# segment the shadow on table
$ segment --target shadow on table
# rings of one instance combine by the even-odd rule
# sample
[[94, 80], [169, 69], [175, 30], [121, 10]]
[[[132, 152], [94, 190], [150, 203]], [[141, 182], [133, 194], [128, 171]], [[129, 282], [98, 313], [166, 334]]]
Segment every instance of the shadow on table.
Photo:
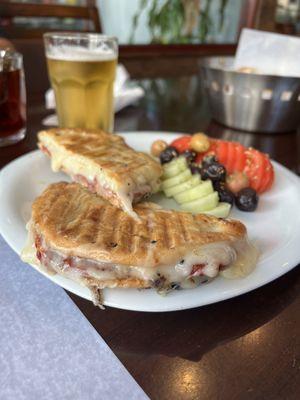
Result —
[[161, 354], [172, 357], [176, 356], [193, 361], [199, 361], [204, 354], [222, 343], [226, 343], [243, 336], [255, 330], [274, 318], [288, 306], [296, 297], [299, 293], [300, 281], [300, 269], [295, 269], [288, 274], [262, 288], [236, 298], [219, 303], [195, 309], [166, 313], [151, 313], [131, 312], [108, 308], [104, 313], [95, 308], [92, 304], [73, 295], [71, 297], [106, 341], [116, 354], [121, 353], [145, 355]]

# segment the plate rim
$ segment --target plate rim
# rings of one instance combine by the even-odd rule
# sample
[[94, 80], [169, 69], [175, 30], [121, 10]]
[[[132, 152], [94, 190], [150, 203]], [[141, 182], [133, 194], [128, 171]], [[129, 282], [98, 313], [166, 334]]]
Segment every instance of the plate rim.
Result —
[[[277, 269], [275, 274], [266, 276], [260, 283], [255, 282], [251, 282], [245, 287], [240, 288], [238, 287], [232, 292], [217, 296], [217, 299], [208, 299], [200, 304], [188, 305], [183, 304], [182, 306], [173, 306], [167, 302], [164, 307], [163, 300], [160, 308], [156, 308], [135, 307], [120, 304], [113, 301], [108, 302], [104, 301], [105, 306], [134, 311], [151, 312], [169, 312], [201, 307], [209, 304], [213, 304], [245, 294], [266, 285], [284, 275], [299, 265], [300, 261], [300, 253], [296, 262], [289, 261], [289, 264], [284, 272], [279, 268]], [[10, 170], [16, 166], [14, 165], [21, 162], [25, 159], [41, 155], [42, 153], [40, 149], [35, 149], [18, 157], [7, 164], [0, 170], [0, 200], [1, 198], [3, 179], [4, 175]], [[66, 280], [78, 286], [79, 290], [72, 290], [63, 283], [56, 281], [53, 277], [42, 271], [35, 266], [30, 264], [33, 268], [59, 286], [68, 291], [88, 300], [92, 300], [90, 296], [85, 296], [80, 290], [87, 289], [78, 283], [63, 277]], [[124, 137], [128, 135], [138, 135], [159, 134], [171, 138], [182, 135], [182, 133], [175, 132], [153, 131], [131, 131], [127, 132], [115, 132]], [[299, 186], [299, 194], [300, 192], [300, 178], [286, 167], [273, 160], [271, 160], [276, 169], [282, 172], [286, 175]], [[20, 254], [19, 250], [2, 229], [2, 224], [0, 224], [0, 233], [4, 240], [19, 256]], [[60, 281], [61, 276], [55, 275]], [[107, 290], [114, 290], [112, 289], [104, 289]]]

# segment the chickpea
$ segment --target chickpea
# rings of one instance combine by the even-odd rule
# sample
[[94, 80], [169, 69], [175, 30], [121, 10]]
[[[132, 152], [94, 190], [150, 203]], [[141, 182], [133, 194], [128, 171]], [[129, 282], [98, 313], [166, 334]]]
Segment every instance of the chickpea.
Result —
[[164, 150], [165, 150], [167, 146], [168, 146], [166, 142], [162, 140], [157, 140], [153, 142], [151, 148], [151, 154], [155, 157], [159, 157], [160, 153]]
[[191, 149], [195, 151], [200, 153], [208, 151], [210, 147], [210, 143], [208, 137], [203, 133], [197, 133], [192, 136], [192, 138], [190, 144]]

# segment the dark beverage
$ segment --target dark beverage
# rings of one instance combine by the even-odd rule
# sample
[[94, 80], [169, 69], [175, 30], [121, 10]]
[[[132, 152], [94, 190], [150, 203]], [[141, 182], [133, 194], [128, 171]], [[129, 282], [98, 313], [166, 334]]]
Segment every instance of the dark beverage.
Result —
[[[26, 110], [25, 103], [25, 91], [23, 73], [21, 62], [22, 60], [21, 56], [17, 54], [13, 54], [9, 60], [8, 56], [4, 59], [0, 57], [0, 146], [14, 143], [17, 141], [22, 139], [25, 135]], [[19, 65], [16, 65], [16, 57], [20, 59]]]
[[21, 78], [21, 70], [14, 70], [16, 71], [0, 72], [0, 137], [10, 136], [25, 128], [25, 114], [24, 105], [22, 104], [21, 93], [22, 92], [21, 87], [22, 83]]

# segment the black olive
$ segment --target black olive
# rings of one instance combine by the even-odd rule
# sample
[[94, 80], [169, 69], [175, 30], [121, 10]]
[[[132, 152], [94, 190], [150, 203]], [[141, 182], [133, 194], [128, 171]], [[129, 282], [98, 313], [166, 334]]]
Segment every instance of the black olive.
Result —
[[230, 204], [233, 205], [234, 201], [234, 195], [226, 186], [224, 182], [217, 181], [213, 182], [213, 184], [214, 190], [218, 191], [219, 199], [221, 202], [225, 202]]
[[235, 201], [236, 206], [241, 210], [244, 211], [253, 211], [257, 208], [258, 202], [258, 198], [257, 194], [255, 190], [249, 187], [250, 188], [245, 188], [239, 191], [236, 196]]
[[196, 158], [197, 154], [195, 151], [191, 150], [185, 150], [182, 154], [186, 159], [188, 163], [190, 163], [194, 162], [195, 158]]
[[203, 167], [213, 164], [218, 163], [218, 162], [215, 156], [213, 155], [208, 155], [204, 157], [202, 161], [202, 165]]
[[178, 157], [179, 154], [175, 147], [170, 146], [168, 147], [160, 153], [160, 160], [161, 164], [164, 164], [170, 162], [173, 158]]
[[213, 181], [225, 181], [226, 177], [226, 170], [224, 166], [218, 163], [213, 163], [202, 167], [201, 172], [201, 176], [203, 180], [205, 180], [209, 179]]
[[192, 174], [197, 174], [201, 175], [201, 166], [200, 168], [199, 164], [193, 163], [189, 165], [189, 169], [190, 168]]
[[227, 188], [226, 186], [226, 182], [218, 181], [214, 181], [212, 182], [214, 190], [219, 192], [219, 191]]

